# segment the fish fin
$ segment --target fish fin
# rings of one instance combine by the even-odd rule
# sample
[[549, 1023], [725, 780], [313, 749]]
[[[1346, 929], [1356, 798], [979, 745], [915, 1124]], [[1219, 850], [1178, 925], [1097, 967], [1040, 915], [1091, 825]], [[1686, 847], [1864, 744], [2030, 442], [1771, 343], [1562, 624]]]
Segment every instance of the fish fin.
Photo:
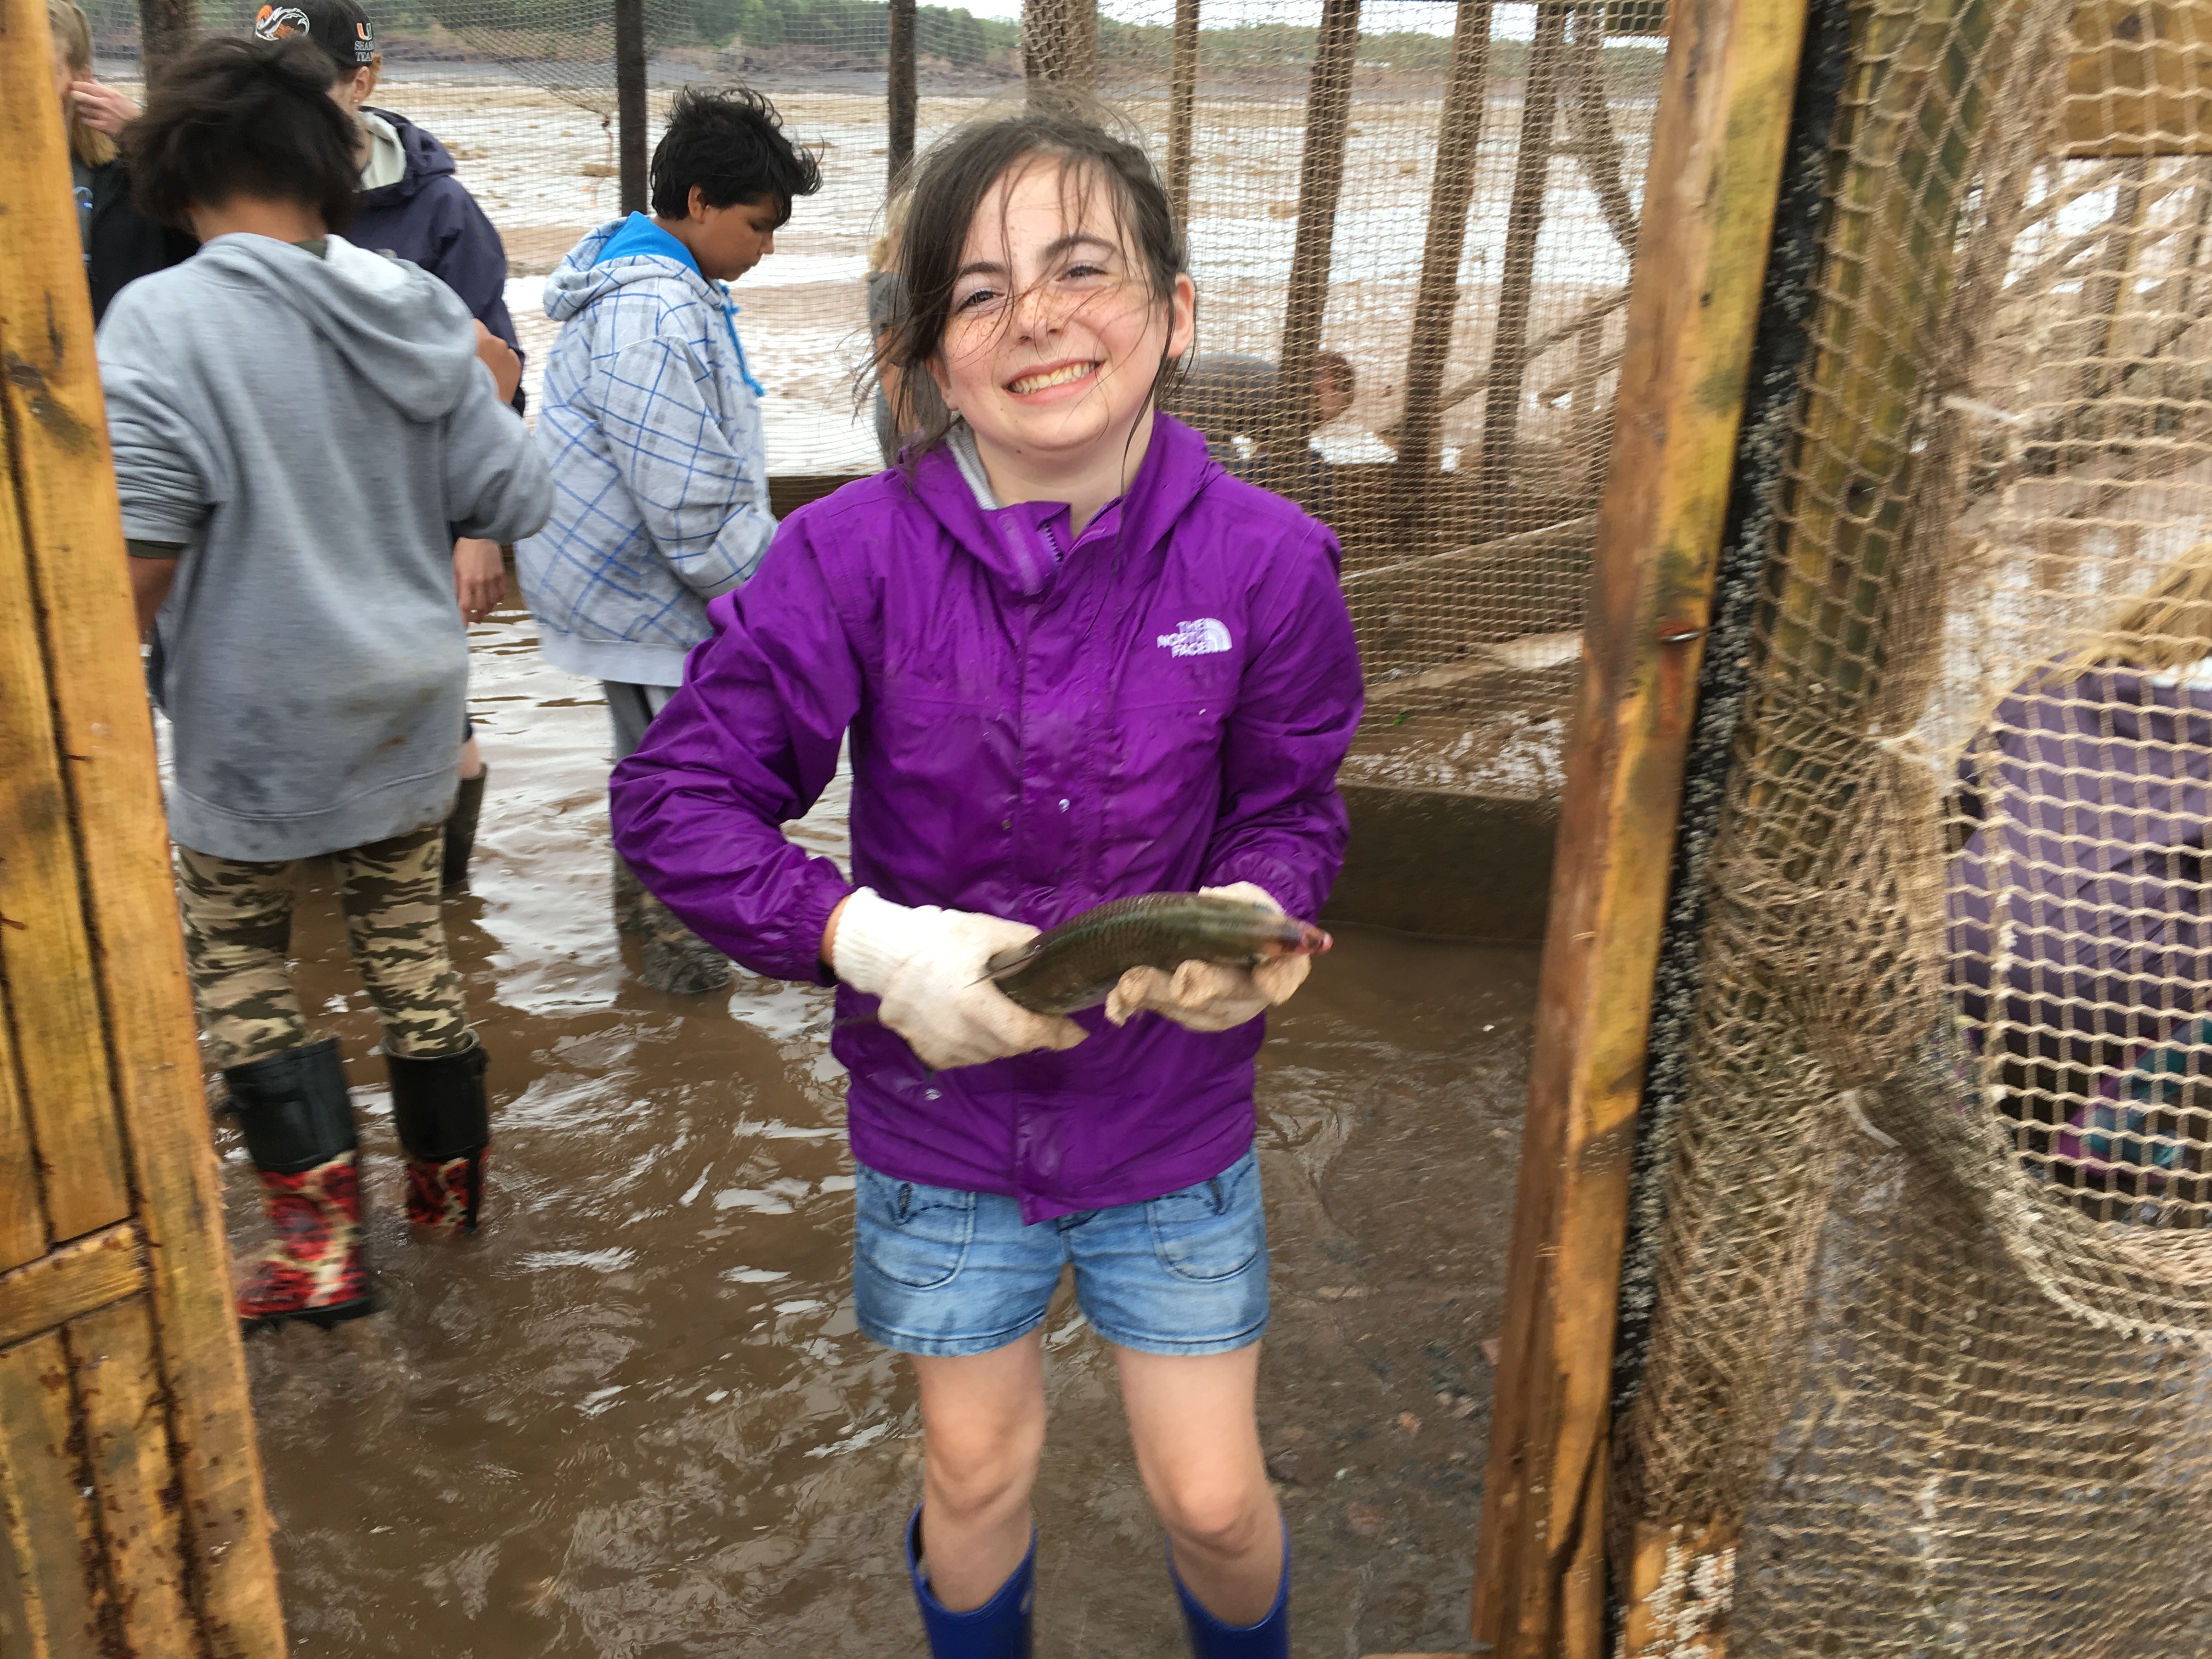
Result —
[[987, 960], [984, 972], [976, 982], [1000, 981], [1018, 972], [1032, 963], [1042, 951], [1044, 936], [1041, 934], [1037, 938], [1012, 950], [998, 952]]

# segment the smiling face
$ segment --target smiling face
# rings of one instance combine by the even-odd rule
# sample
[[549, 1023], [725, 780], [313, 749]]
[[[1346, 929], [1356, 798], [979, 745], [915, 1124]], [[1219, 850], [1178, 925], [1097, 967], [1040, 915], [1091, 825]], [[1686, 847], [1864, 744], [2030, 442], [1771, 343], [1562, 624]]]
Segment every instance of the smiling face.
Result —
[[711, 280], [736, 281], [774, 250], [774, 232], [788, 217], [786, 204], [770, 197], [718, 208], [707, 204], [702, 189], [694, 185], [690, 192], [690, 213], [678, 234], [690, 249], [704, 275]]
[[1160, 368], [1188, 349], [1193, 328], [1193, 292], [1188, 277], [1178, 276], [1170, 295], [1153, 294], [1145, 266], [1119, 221], [1110, 190], [1049, 160], [1031, 159], [1003, 174], [982, 198], [963, 246], [945, 332], [931, 366], [948, 404], [965, 418], [981, 443], [1036, 467], [1083, 465], [1121, 452], [1149, 404]]

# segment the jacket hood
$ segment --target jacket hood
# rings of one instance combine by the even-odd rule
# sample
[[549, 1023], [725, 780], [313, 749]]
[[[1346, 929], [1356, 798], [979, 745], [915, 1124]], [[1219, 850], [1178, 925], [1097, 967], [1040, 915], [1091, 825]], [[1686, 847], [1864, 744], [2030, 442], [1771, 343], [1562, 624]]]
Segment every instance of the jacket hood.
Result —
[[206, 243], [195, 259], [238, 285], [258, 291], [270, 304], [289, 307], [398, 410], [416, 422], [435, 422], [450, 413], [477, 371], [474, 328], [465, 305], [450, 289], [410, 264], [365, 252], [335, 234], [327, 239], [325, 258], [267, 237], [236, 233]]
[[912, 484], [917, 499], [957, 541], [1020, 595], [1035, 596], [1049, 585], [1061, 561], [1077, 541], [1110, 534], [1132, 553], [1148, 550], [1163, 539], [1194, 499], [1224, 469], [1210, 458], [1204, 437], [1172, 416], [1156, 412], [1146, 458], [1124, 495], [1102, 510], [1080, 538], [1071, 537], [1067, 504], [1040, 501], [999, 507], [985, 506], [948, 443], [938, 445], [916, 463]]
[[363, 206], [385, 206], [411, 199], [434, 178], [456, 173], [453, 158], [437, 138], [403, 116], [379, 107], [363, 106], [364, 112], [380, 117], [394, 129], [405, 156], [405, 171], [399, 182], [360, 192], [359, 202]]
[[679, 283], [690, 291], [688, 296], [720, 308], [724, 299], [700, 272], [684, 246], [640, 213], [595, 228], [574, 246], [547, 280], [543, 299], [547, 317], [556, 322], [565, 322], [607, 294], [635, 284]]

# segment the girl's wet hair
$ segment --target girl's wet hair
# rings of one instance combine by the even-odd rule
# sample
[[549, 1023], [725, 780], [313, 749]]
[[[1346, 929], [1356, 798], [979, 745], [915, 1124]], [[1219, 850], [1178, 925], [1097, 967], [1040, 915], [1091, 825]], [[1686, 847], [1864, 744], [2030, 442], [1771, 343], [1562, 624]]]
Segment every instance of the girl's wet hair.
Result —
[[[1152, 298], [1164, 301], [1186, 268], [1185, 249], [1158, 174], [1139, 143], [1114, 130], [1123, 125], [1105, 105], [1057, 90], [1017, 114], [970, 122], [933, 144], [915, 167], [896, 266], [902, 285], [902, 306], [875, 360], [907, 377], [927, 376], [951, 321], [955, 286], [971, 227], [999, 179], [1032, 164], [1056, 165], [1071, 204], [1103, 188]], [[924, 424], [917, 454], [941, 442], [957, 417], [940, 410]], [[1169, 390], [1181, 367], [1175, 359], [1164, 358], [1152, 385], [1156, 402]]]

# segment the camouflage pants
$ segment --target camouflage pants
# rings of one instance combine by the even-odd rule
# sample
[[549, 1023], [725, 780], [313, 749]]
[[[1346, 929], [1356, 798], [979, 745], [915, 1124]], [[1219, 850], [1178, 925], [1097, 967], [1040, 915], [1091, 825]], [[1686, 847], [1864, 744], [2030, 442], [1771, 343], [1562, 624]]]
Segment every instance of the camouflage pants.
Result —
[[[255, 862], [222, 858], [179, 846], [175, 850], [189, 970], [201, 1024], [220, 1066], [227, 1068], [267, 1058], [312, 1040], [289, 974], [295, 863]], [[407, 1058], [431, 1058], [463, 1051], [471, 1042], [459, 980], [447, 952], [440, 910], [442, 823], [333, 854], [351, 958], [376, 1005], [389, 1051]]]

